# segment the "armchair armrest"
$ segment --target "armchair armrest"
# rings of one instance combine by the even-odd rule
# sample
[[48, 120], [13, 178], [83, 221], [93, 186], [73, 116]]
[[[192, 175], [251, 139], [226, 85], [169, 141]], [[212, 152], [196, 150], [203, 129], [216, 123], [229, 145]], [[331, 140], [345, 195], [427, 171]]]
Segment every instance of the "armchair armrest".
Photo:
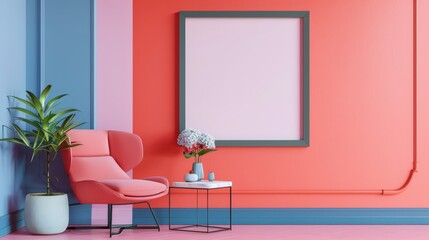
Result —
[[86, 181], [73, 182], [71, 183], [72, 189], [76, 197], [80, 203], [85, 204], [112, 204], [116, 203], [119, 198], [123, 198], [124, 195], [111, 189], [103, 184], [96, 181], [90, 180], [84, 180]]

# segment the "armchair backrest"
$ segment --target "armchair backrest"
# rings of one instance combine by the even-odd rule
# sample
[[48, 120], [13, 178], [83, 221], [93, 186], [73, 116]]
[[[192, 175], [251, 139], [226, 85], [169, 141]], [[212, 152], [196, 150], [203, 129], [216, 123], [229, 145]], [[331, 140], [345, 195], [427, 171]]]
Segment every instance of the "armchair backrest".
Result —
[[134, 134], [125, 132], [117, 131], [93, 130], [70, 130], [67, 134], [71, 141], [82, 145], [62, 151], [63, 160], [66, 171], [69, 176], [71, 181], [95, 180], [114, 179], [129, 178], [126, 172], [138, 165], [143, 160], [143, 146], [140, 137]]

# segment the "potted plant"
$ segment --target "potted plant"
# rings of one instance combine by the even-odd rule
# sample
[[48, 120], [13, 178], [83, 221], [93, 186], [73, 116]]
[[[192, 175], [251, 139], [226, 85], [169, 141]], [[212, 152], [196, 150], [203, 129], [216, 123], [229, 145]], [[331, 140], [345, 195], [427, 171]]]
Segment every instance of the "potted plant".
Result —
[[201, 160], [201, 156], [213, 151], [216, 151], [215, 146], [215, 142], [214, 138], [210, 135], [202, 132], [198, 130], [190, 129], [184, 129], [179, 135], [176, 143], [184, 148], [183, 154], [186, 159], [194, 157], [194, 162], [192, 168], [192, 172], [198, 175], [198, 181], [204, 179], [204, 173], [203, 166]]
[[[45, 163], [46, 169], [46, 192], [42, 193], [31, 193], [26, 195], [24, 213], [26, 226], [29, 231], [36, 234], [56, 234], [64, 231], [67, 227], [69, 218], [67, 193], [55, 193], [51, 191], [50, 163], [56, 158], [58, 151], [80, 145], [75, 143], [71, 143], [66, 134], [70, 130], [83, 124], [74, 121], [75, 113], [78, 109], [62, 109], [58, 108], [58, 101], [68, 94], [59, 95], [48, 99], [49, 94], [51, 90], [51, 85], [47, 85], [38, 98], [32, 91], [27, 91], [26, 99], [15, 96], [9, 96], [26, 106], [24, 107], [10, 107], [8, 111], [15, 111], [25, 115], [25, 118], [21, 115], [14, 117], [15, 121], [9, 129], [14, 133], [15, 137], [0, 139], [0, 141], [6, 141], [22, 145], [31, 149], [32, 151], [31, 163], [38, 153], [44, 154], [42, 158]], [[28, 128], [23, 128], [18, 125], [19, 122], [28, 124]]]

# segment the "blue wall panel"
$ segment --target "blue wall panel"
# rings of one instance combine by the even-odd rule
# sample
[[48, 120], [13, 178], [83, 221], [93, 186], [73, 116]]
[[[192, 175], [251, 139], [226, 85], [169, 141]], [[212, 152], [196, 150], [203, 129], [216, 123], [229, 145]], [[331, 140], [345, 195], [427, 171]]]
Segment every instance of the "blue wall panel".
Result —
[[[94, 105], [93, 101], [94, 97], [93, 56], [93, 36], [94, 0], [42, 0], [41, 3], [40, 55], [41, 62], [40, 71], [41, 79], [40, 88], [51, 83], [53, 87], [52, 94], [56, 95], [65, 93], [70, 95], [64, 98], [61, 104], [65, 107], [79, 109], [76, 120], [86, 123], [80, 128], [93, 128], [94, 118]], [[72, 193], [68, 179], [65, 173], [61, 157], [51, 165], [53, 174], [58, 177], [58, 181], [53, 181], [52, 186], [55, 191], [64, 192], [68, 193], [70, 202], [77, 202]], [[70, 209], [71, 223], [91, 223], [91, 210], [90, 206], [75, 206]]]
[[92, 61], [93, 55], [93, 35], [92, 31], [93, 15], [93, 1], [89, 0], [42, 0], [41, 11], [41, 72], [42, 88], [47, 84], [53, 84], [53, 94], [66, 93], [70, 95], [64, 99], [63, 106], [65, 106], [79, 109], [78, 119], [87, 123], [82, 128], [92, 128], [93, 124], [93, 65]]
[[26, 3], [26, 53], [26, 89], [34, 92], [39, 94], [40, 84], [40, 0], [27, 0]]

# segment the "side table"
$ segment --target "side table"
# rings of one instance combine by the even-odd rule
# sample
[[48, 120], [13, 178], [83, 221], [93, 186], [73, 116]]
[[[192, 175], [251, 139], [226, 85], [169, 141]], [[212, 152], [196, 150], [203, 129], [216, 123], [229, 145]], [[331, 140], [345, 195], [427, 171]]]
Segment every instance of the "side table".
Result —
[[[169, 230], [183, 231], [194, 232], [203, 232], [208, 233], [228, 230], [232, 230], [232, 181], [204, 181], [190, 182], [173, 182], [172, 186], [169, 187]], [[172, 227], [171, 218], [171, 197], [173, 189], [182, 189], [195, 190], [196, 192], [197, 203], [196, 210], [197, 208], [196, 224], [180, 226], [176, 227]], [[210, 219], [209, 214], [209, 192], [213, 190], [221, 189], [225, 189], [229, 189], [229, 227], [217, 226], [209, 224]], [[198, 205], [198, 198], [200, 190], [205, 191], [207, 203], [206, 204], [206, 224], [199, 224], [198, 213], [199, 208]]]

